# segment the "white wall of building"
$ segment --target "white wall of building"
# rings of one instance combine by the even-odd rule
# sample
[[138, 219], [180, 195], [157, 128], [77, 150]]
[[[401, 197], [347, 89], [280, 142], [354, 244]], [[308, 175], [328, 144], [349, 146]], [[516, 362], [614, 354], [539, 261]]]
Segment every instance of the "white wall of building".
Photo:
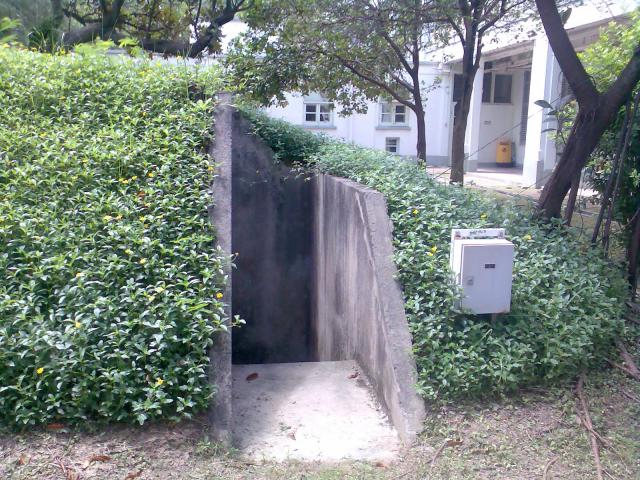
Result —
[[[493, 43], [497, 48], [485, 51], [474, 85], [465, 141], [468, 170], [475, 170], [478, 164], [495, 164], [498, 141], [511, 141], [515, 163], [523, 166], [524, 183], [541, 185], [557, 161], [554, 135], [545, 131], [553, 126], [553, 122], [542, 108], [535, 104], [538, 99], [553, 103], [559, 99], [561, 86], [561, 72], [541, 28], [538, 34], [534, 39], [520, 39], [520, 33], [501, 32], [499, 42]], [[370, 102], [366, 113], [342, 117], [334, 113], [332, 124], [324, 129], [305, 125], [305, 99], [299, 94], [286, 94], [287, 105], [283, 107], [271, 107], [266, 110], [271, 116], [284, 119], [294, 124], [341, 139], [346, 142], [377, 149], [385, 149], [386, 138], [399, 138], [398, 154], [415, 157], [417, 139], [416, 120], [413, 112], [407, 109], [408, 123], [400, 128], [380, 125], [380, 102]], [[453, 119], [453, 71], [459, 70], [460, 45], [453, 44], [447, 48], [431, 53], [421, 65], [421, 77], [425, 88], [437, 81], [439, 85], [427, 93], [425, 103], [427, 162], [433, 165], [448, 165], [450, 160]], [[612, 2], [575, 7], [567, 25], [569, 35], [576, 48], [580, 49], [597, 39], [600, 30], [612, 16], [633, 9], [637, 0], [617, 0]], [[489, 61], [494, 62], [493, 72], [512, 74], [512, 94], [510, 104], [485, 103], [481, 102], [484, 65]], [[532, 72], [529, 92], [526, 135], [522, 135], [522, 108], [524, 92], [524, 73], [527, 69]], [[500, 70], [495, 61], [509, 56], [515, 61]], [[341, 110], [338, 104], [334, 112]]]
[[[416, 157], [417, 131], [415, 114], [407, 108], [407, 124], [400, 126], [382, 125], [380, 121], [380, 102], [369, 102], [366, 113], [341, 116], [336, 113], [340, 111], [340, 105], [335, 106], [331, 125], [324, 126], [308, 125], [305, 121], [305, 97], [295, 93], [286, 93], [286, 106], [272, 106], [265, 110], [271, 117], [283, 119], [312, 131], [322, 133], [342, 140], [348, 143], [353, 143], [366, 147], [384, 150], [387, 138], [397, 138], [399, 142], [399, 155]], [[425, 109], [427, 154], [428, 163], [446, 163], [449, 156], [449, 142], [451, 123], [451, 83], [449, 74], [437, 64], [426, 64], [421, 66], [421, 82], [423, 82], [427, 97], [424, 105]], [[428, 88], [435, 84], [435, 88]]]
[[480, 117], [478, 163], [495, 163], [496, 153], [499, 141], [507, 141], [512, 143], [513, 157], [516, 164], [522, 165], [524, 156], [524, 145], [520, 145], [520, 136], [523, 93], [524, 95], [524, 70], [520, 69], [495, 70], [494, 73], [503, 74], [508, 74], [512, 76], [511, 102], [507, 104], [501, 103], [482, 103]]

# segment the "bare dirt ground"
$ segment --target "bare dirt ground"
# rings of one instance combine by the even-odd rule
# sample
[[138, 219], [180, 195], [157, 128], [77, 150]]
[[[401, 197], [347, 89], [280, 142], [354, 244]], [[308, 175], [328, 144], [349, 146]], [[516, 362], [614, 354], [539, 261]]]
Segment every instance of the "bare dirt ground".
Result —
[[[588, 436], [576, 416], [573, 384], [558, 387], [520, 392], [506, 399], [477, 401], [448, 405], [432, 406], [425, 430], [418, 444], [406, 450], [398, 461], [390, 463], [345, 462], [341, 463], [259, 462], [242, 459], [233, 451], [207, 441], [203, 424], [196, 420], [174, 424], [162, 423], [137, 427], [95, 427], [86, 431], [66, 430], [61, 424], [20, 434], [0, 433], [0, 478], [9, 480], [54, 479], [119, 479], [123, 480], [176, 479], [297, 479], [301, 480], [376, 479], [583, 479], [596, 478]], [[624, 376], [616, 370], [588, 375], [585, 390], [594, 427], [610, 446], [601, 450], [606, 479], [640, 479], [640, 383]]]

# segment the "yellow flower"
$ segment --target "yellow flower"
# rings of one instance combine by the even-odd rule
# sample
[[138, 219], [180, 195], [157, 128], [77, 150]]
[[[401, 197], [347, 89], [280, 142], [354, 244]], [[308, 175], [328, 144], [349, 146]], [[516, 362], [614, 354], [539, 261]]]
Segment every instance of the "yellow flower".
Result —
[[150, 172], [146, 175], [150, 178], [153, 178], [154, 176], [153, 172]]
[[156, 385], [159, 386], [163, 385], [164, 381], [162, 378], [158, 378], [156, 381]]
[[134, 252], [130, 249], [126, 249], [125, 252], [128, 255], [133, 255]]
[[210, 165], [209, 167], [208, 165], [208, 171], [211, 172], [215, 170], [215, 167]]
[[437, 248], [436, 246], [432, 246], [434, 247], [430, 247], [432, 248], [430, 249], [432, 253], [436, 253], [437, 252]]
[[135, 181], [136, 180], [139, 178], [137, 176], [133, 176], [132, 178], [131, 176], [131, 180]]
[[120, 220], [124, 217], [121, 215], [119, 215], [115, 217], [116, 220]]
[[416, 209], [415, 209], [411, 212], [415, 215], [416, 215], [420, 212]]
[[109, 215], [105, 215], [103, 218], [103, 220], [107, 222], [112, 220], [112, 217]]
[[143, 265], [147, 263], [147, 260], [144, 258], [143, 258], [139, 260], [139, 264]]
[[523, 238], [523, 239], [528, 241], [531, 240], [532, 240], [532, 236], [528, 234], [526, 234]]
[[430, 256], [431, 257], [435, 255], [431, 252], [427, 252], [427, 256]]
[[145, 216], [140, 216], [139, 219], [142, 223], [143, 222], [145, 221]]
[[80, 322], [76, 321], [75, 323], [75, 327], [78, 329], [80, 329], [82, 325], [81, 324]]
[[84, 273], [83, 272], [80, 272], [76, 273], [75, 277], [78, 278], [80, 278], [84, 276]]
[[483, 220], [487, 219], [487, 215], [488, 214], [484, 213], [482, 214], [481, 214], [480, 218]]
[[216, 294], [216, 298], [218, 299], [222, 299], [223, 297], [223, 293], [219, 292]]
[[36, 371], [37, 374], [39, 375], [43, 374], [44, 370], [44, 368], [43, 367], [39, 367]]

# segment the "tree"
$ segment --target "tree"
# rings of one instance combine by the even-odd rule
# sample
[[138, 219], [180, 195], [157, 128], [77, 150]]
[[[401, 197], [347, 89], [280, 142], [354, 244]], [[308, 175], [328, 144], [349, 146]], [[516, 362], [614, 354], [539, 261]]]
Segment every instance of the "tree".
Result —
[[16, 20], [12, 20], [6, 17], [0, 17], [0, 44], [8, 43], [13, 41], [17, 38], [14, 32], [20, 25], [20, 22]]
[[[592, 187], [600, 193], [601, 206], [592, 237], [593, 245], [599, 245], [599, 236], [606, 253], [610, 241], [612, 220], [617, 221], [622, 227], [617, 235], [619, 240], [626, 245], [626, 258], [628, 262], [628, 275], [632, 291], [635, 291], [640, 252], [640, 115], [638, 106], [640, 102], [640, 85], [636, 85], [633, 95], [633, 99], [627, 103], [624, 109], [620, 109], [594, 151], [587, 166], [587, 177]], [[640, 42], [640, 9], [631, 15], [631, 24], [619, 24], [611, 25], [596, 42], [579, 55], [590, 76], [599, 90], [606, 89], [616, 80], [634, 49]]]
[[522, 16], [527, 9], [531, 7], [531, 0], [459, 0], [444, 2], [443, 7], [443, 17], [455, 34], [460, 42], [463, 54], [462, 59], [461, 86], [460, 97], [455, 106], [452, 145], [451, 172], [449, 181], [462, 184], [464, 177], [464, 162], [465, 158], [464, 145], [474, 80], [480, 65], [484, 39], [490, 31], [502, 26], [503, 21], [507, 20], [511, 23]]
[[329, 100], [341, 103], [341, 113], [366, 111], [366, 100], [375, 100], [381, 97], [398, 102], [414, 112], [417, 122], [417, 155], [420, 160], [426, 160], [426, 134], [424, 105], [430, 85], [425, 85], [420, 78], [421, 53], [441, 33], [436, 29], [429, 29], [433, 24], [431, 14], [433, 3], [429, 0], [263, 0], [243, 17], [250, 28], [228, 57], [227, 65], [238, 89], [263, 104], [284, 100], [283, 91], [298, 91], [304, 93], [320, 90]]
[[50, 0], [51, 10], [50, 18], [35, 29], [34, 37], [40, 45], [60, 44], [67, 47], [101, 38], [119, 40], [125, 37], [131, 37], [138, 40], [144, 50], [171, 55], [195, 57], [207, 50], [214, 52], [219, 49], [220, 27], [232, 20], [236, 14], [251, 7], [251, 0], [211, 0], [205, 3], [201, 0], [90, 0], [83, 2], [72, 0]]
[[618, 113], [621, 107], [628, 102], [636, 85], [640, 79], [640, 43], [634, 46], [630, 57], [618, 76], [604, 91], [600, 92], [586, 71], [570, 41], [554, 0], [536, 0], [538, 11], [550, 44], [563, 73], [576, 98], [578, 110], [565, 146], [555, 168], [538, 201], [538, 208], [545, 218], [560, 217], [563, 202], [572, 185], [577, 185], [580, 180], [581, 172], [601, 138]]
[[27, 35], [34, 27], [42, 22], [50, 16], [50, 0], [2, 0], [0, 3], [0, 18], [6, 17], [20, 22], [20, 25], [13, 30], [20, 42], [27, 43]]

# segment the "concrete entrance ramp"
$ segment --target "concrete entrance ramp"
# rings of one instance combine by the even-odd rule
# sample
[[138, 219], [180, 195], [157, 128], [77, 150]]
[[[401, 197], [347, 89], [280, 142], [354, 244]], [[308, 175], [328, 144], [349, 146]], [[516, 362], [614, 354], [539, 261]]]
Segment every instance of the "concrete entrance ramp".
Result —
[[324, 174], [305, 178], [275, 159], [271, 148], [253, 134], [254, 127], [227, 103], [231, 100], [222, 98], [215, 119], [215, 142], [211, 154], [216, 163], [210, 217], [216, 229], [219, 248], [235, 257], [235, 270], [228, 264], [220, 272], [230, 279], [223, 296], [228, 319], [237, 314], [246, 324], [215, 335], [210, 352], [210, 380], [216, 389], [209, 411], [212, 438], [233, 445], [252, 457], [336, 460], [341, 458], [384, 459], [394, 455], [400, 442], [409, 446], [420, 432], [425, 415], [424, 403], [415, 390], [417, 375], [401, 289], [393, 260], [392, 229], [383, 195], [356, 183]]
[[283, 460], [292, 459], [312, 461], [316, 460], [335, 461], [343, 459], [380, 460], [391, 460], [396, 456], [400, 446], [398, 436], [380, 406], [372, 389], [355, 361], [332, 361], [281, 364], [233, 365], [233, 402], [234, 414], [233, 433], [234, 445], [246, 456], [257, 459]]

